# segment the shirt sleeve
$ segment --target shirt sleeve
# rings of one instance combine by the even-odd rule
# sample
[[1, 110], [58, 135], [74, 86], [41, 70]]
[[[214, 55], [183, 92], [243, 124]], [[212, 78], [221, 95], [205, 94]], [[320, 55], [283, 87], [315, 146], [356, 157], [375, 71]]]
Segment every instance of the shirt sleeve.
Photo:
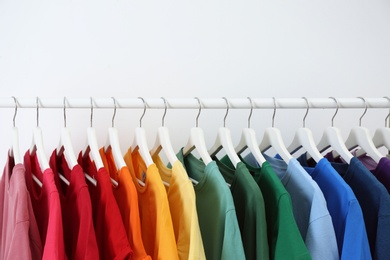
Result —
[[357, 200], [354, 200], [349, 203], [349, 209], [346, 218], [345, 229], [342, 250], [341, 255], [341, 259], [371, 259], [371, 255], [364, 221], [361, 209], [359, 204]]
[[241, 235], [239, 228], [236, 214], [235, 210], [231, 209], [226, 213], [225, 226], [223, 242], [222, 246], [222, 250], [221, 259], [245, 259], [245, 255], [242, 242]]
[[332, 222], [330, 215], [325, 215], [311, 222], [310, 223], [306, 237], [305, 243], [313, 259], [339, 259], [338, 248], [335, 234]]

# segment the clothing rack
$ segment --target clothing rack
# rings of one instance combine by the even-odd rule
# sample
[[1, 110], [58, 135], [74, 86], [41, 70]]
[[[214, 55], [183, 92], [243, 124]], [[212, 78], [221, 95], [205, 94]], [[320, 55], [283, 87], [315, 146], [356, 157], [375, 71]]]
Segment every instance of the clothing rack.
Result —
[[[273, 98], [252, 98], [253, 109], [270, 109], [274, 108], [281, 109], [303, 109], [307, 108], [307, 104], [304, 98], [275, 98], [275, 104]], [[336, 98], [339, 109], [365, 108], [366, 106], [371, 109], [390, 108], [390, 99], [386, 97], [381, 98], [365, 98], [365, 102], [360, 98]], [[124, 109], [140, 109], [144, 108], [144, 102], [139, 98], [115, 98], [116, 104], [115, 106], [112, 98], [93, 98], [93, 109], [113, 108]], [[39, 102], [39, 108], [64, 108], [64, 97], [58, 98], [54, 98], [16, 97], [18, 108], [36, 108]], [[168, 109], [199, 109], [199, 102], [194, 98], [166, 98], [166, 104]], [[307, 98], [310, 109], [335, 109], [336, 105], [335, 100], [330, 98]], [[226, 101], [222, 98], [200, 98], [202, 109], [227, 109]], [[66, 98], [66, 108], [91, 108], [91, 98]], [[229, 109], [251, 109], [251, 104], [248, 98], [227, 98], [229, 105]], [[165, 101], [161, 98], [144, 98], [147, 109], [161, 109], [165, 108]], [[12, 97], [2, 97], [0, 100], [0, 108], [15, 108], [15, 102]]]

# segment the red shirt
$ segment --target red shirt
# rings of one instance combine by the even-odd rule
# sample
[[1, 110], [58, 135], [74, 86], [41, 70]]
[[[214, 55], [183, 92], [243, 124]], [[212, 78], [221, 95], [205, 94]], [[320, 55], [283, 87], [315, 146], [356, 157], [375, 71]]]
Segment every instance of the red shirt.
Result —
[[[67, 259], [65, 252], [63, 231], [62, 224], [62, 217], [61, 206], [59, 197], [59, 193], [55, 184], [54, 175], [51, 169], [47, 169], [42, 173], [37, 159], [36, 154], [30, 156], [29, 150], [27, 151], [24, 157], [24, 163], [26, 170], [26, 180], [27, 188], [29, 191], [34, 212], [40, 233], [42, 244], [44, 245], [43, 252], [43, 259]], [[42, 187], [39, 187], [32, 178], [33, 173], [42, 183]]]
[[[64, 155], [57, 157], [55, 150], [51, 155], [49, 164], [54, 174], [54, 179], [59, 192], [63, 218], [63, 225], [65, 245], [66, 254], [69, 259], [98, 259], [99, 255], [93, 223], [92, 214], [92, 207], [89, 192], [81, 166], [79, 165], [74, 166], [72, 170], [69, 169]], [[59, 172], [70, 182], [69, 186], [59, 179]]]
[[90, 157], [83, 158], [80, 152], [78, 160], [84, 171], [97, 181], [97, 185], [95, 187], [89, 180], [87, 183], [89, 189], [92, 205], [92, 213], [96, 236], [100, 257], [100, 259], [132, 259], [132, 250], [129, 244], [118, 206], [113, 193], [110, 178], [104, 167], [97, 170], [95, 164], [88, 158]]

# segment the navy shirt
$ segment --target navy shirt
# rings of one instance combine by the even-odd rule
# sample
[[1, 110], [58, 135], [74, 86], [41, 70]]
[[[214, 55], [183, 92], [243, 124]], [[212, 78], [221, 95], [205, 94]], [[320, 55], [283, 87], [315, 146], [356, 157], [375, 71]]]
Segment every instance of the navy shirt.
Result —
[[362, 209], [365, 224], [371, 252], [374, 259], [390, 259], [390, 197], [386, 189], [360, 161], [355, 156], [351, 160], [349, 165], [345, 163], [331, 163], [338, 173], [343, 177], [346, 182], [352, 189]]

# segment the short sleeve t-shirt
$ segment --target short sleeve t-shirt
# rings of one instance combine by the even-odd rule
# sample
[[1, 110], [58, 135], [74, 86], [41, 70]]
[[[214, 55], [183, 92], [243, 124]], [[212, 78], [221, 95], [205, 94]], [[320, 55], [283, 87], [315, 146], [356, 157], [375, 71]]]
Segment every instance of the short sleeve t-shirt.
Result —
[[[142, 236], [146, 252], [154, 259], [178, 259], [178, 255], [171, 215], [167, 195], [158, 170], [154, 163], [147, 168], [141, 156], [137, 150], [133, 152], [129, 150], [124, 157], [126, 163], [130, 171], [134, 184], [136, 187], [138, 192], [139, 208], [140, 215]], [[143, 180], [146, 186], [141, 186], [137, 179]]]
[[88, 181], [87, 183], [91, 199], [92, 207], [92, 215], [100, 259], [132, 259], [132, 250], [129, 244], [124, 226], [119, 209], [112, 191], [112, 185], [110, 181], [110, 177], [104, 167], [97, 170], [95, 164], [87, 155], [83, 157], [81, 153], [79, 155], [78, 162], [83, 168], [84, 172], [96, 180], [96, 186]]
[[141, 228], [139, 212], [138, 198], [137, 191], [132, 180], [128, 167], [123, 167], [118, 171], [110, 148], [104, 153], [104, 148], [100, 148], [100, 154], [107, 171], [112, 178], [118, 182], [118, 186], [111, 186], [118, 205], [127, 234], [130, 245], [133, 250], [133, 259], [141, 259], [145, 260], [152, 258], [147, 255], [143, 243], [141, 233]]
[[162, 180], [169, 183], [169, 187], [165, 186], [167, 193], [176, 241], [179, 257], [179, 259], [206, 259], [196, 210], [196, 205], [195, 192], [192, 183], [189, 179], [187, 174], [183, 166], [179, 160], [175, 161], [171, 169], [166, 167], [158, 155], [153, 156], [153, 160], [158, 168]]
[[386, 189], [356, 157], [352, 157], [350, 164], [338, 163], [333, 163], [331, 164], [350, 186], [354, 192], [358, 200], [362, 210], [371, 252], [374, 259], [390, 259], [390, 235], [390, 197]]
[[[74, 166], [72, 170], [70, 170], [63, 154], [58, 157], [55, 150], [51, 155], [49, 164], [54, 174], [54, 178], [59, 194], [61, 204], [65, 246], [65, 249], [68, 259], [97, 259], [99, 255], [93, 223], [92, 214], [92, 207], [89, 192], [81, 166], [79, 165]], [[61, 174], [70, 182], [69, 186], [59, 179], [59, 174]]]
[[185, 167], [189, 176], [199, 182], [194, 187], [196, 198], [196, 204], [200, 228], [204, 245], [205, 253], [207, 259], [245, 259], [245, 255], [242, 242], [233, 200], [232, 195], [227, 184], [221, 175], [215, 162], [212, 162], [206, 165], [191, 154], [183, 156], [183, 149], [176, 155], [180, 161]]
[[329, 212], [332, 217], [332, 221], [334, 228], [337, 241], [340, 258], [344, 260], [355, 259], [371, 259], [371, 255], [365, 226], [362, 212], [359, 203], [350, 187], [335, 170], [326, 158], [321, 159], [317, 164], [311, 159], [307, 161], [306, 154], [302, 154], [298, 159], [298, 160], [304, 168], [317, 183], [321, 189], [326, 200]]
[[267, 236], [267, 226], [265, 214], [265, 208], [263, 196], [257, 184], [243, 162], [237, 164], [236, 169], [231, 168], [232, 165], [227, 155], [219, 161], [217, 158], [213, 158], [226, 182], [231, 185], [230, 189], [232, 193], [233, 198], [245, 253], [247, 259], [269, 259], [269, 250]]
[[268, 235], [268, 240], [270, 248], [270, 259], [312, 259], [306, 246], [295, 221], [292, 208], [292, 204], [290, 196], [268, 162], [264, 162], [261, 168], [247, 164], [246, 160], [242, 160], [246, 165], [248, 169], [253, 175], [254, 178], [261, 190], [264, 198]]
[[[36, 153], [31, 156], [28, 150], [24, 157], [24, 163], [26, 170], [26, 184], [29, 191], [34, 212], [38, 226], [43, 246], [43, 254], [42, 259], [67, 259], [65, 251], [62, 221], [62, 214], [59, 194], [54, 179], [54, 174], [50, 168], [47, 169], [42, 173], [38, 162]], [[32, 176], [33, 174], [41, 181], [42, 187], [36, 184]]]
[[339, 259], [337, 244], [331, 217], [327, 208], [326, 201], [322, 192], [318, 185], [306, 172], [295, 158], [291, 159], [287, 165], [283, 160], [264, 155], [265, 159], [269, 162], [274, 171], [281, 181], [291, 197], [294, 216], [298, 227], [308, 249], [311, 255], [315, 259]]
[[15, 165], [12, 157], [8, 155], [6, 164], [0, 182], [0, 259], [42, 259], [42, 244], [38, 228], [31, 203], [30, 196], [26, 186], [25, 175], [25, 169], [22, 163]]

